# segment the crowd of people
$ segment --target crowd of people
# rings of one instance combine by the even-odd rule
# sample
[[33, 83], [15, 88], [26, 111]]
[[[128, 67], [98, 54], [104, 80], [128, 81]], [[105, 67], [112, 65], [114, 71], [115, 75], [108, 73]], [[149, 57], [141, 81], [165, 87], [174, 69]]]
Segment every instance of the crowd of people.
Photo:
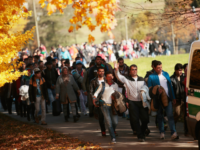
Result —
[[[139, 68], [134, 64], [129, 66], [124, 63], [124, 58], [131, 57], [130, 49], [139, 56], [145, 48], [140, 48], [142, 44], [135, 40], [131, 40], [126, 43], [121, 42], [121, 46], [115, 42], [112, 44], [103, 43], [99, 47], [93, 44], [88, 46], [86, 42], [83, 46], [75, 45], [71, 47], [62, 47], [60, 44], [57, 49], [53, 47], [49, 56], [44, 45], [43, 45], [31, 55], [28, 49], [23, 49], [20, 55], [20, 60], [23, 64], [19, 71], [27, 71], [28, 73], [12, 83], [6, 83], [0, 90], [1, 95], [0, 99], [4, 110], [8, 110], [9, 114], [12, 114], [12, 104], [14, 101], [17, 114], [23, 117], [27, 117], [27, 121], [32, 121], [38, 124], [41, 120], [41, 125], [46, 125], [46, 113], [50, 113], [49, 109], [52, 109], [53, 115], [59, 115], [62, 110], [64, 116], [64, 121], [68, 122], [70, 117], [73, 117], [74, 122], [77, 122], [82, 115], [96, 118], [99, 122], [102, 136], [106, 136], [106, 125], [110, 134], [112, 143], [116, 143], [118, 116], [122, 116], [127, 115], [130, 121], [130, 125], [134, 134], [136, 134], [140, 142], [144, 142], [146, 137], [151, 133], [148, 127], [150, 111], [156, 118], [155, 124], [159, 128], [161, 140], [165, 138], [165, 125], [167, 121], [171, 132], [171, 138], [174, 140], [179, 138], [176, 128], [176, 124], [182, 113], [184, 113], [184, 121], [186, 114], [186, 88], [185, 90], [187, 64], [175, 64], [174, 74], [170, 77], [168, 73], [162, 70], [162, 62], [156, 60], [152, 61], [152, 70], [148, 71], [145, 77], [139, 76], [137, 72]], [[63, 109], [57, 114], [54, 102], [59, 102]], [[123, 58], [119, 54], [121, 49], [126, 52]], [[188, 135], [186, 122], [184, 122], [185, 135]], [[109, 59], [114, 62], [114, 69], [108, 62]], [[149, 53], [165, 53], [154, 50], [155, 48]], [[128, 52], [124, 49], [125, 45], [129, 45]], [[107, 50], [109, 55], [104, 55]], [[154, 43], [150, 42], [149, 47]], [[114, 53], [115, 60], [112, 58]], [[87, 52], [89, 48], [91, 51]], [[88, 62], [89, 66], [87, 67]]]
[[[51, 56], [52, 58], [60, 60], [63, 59], [69, 59], [70, 61], [74, 60], [77, 56], [81, 57], [82, 60], [84, 65], [90, 64], [91, 60], [93, 60], [96, 55], [100, 56], [107, 62], [112, 62], [116, 61], [119, 57], [121, 57], [125, 59], [128, 58], [132, 60], [133, 58], [148, 57], [155, 57], [158, 55], [171, 55], [170, 46], [167, 41], [162, 42], [161, 44], [158, 40], [154, 41], [146, 41], [142, 40], [139, 42], [136, 40], [129, 39], [131, 40], [122, 40], [122, 41], [118, 43], [114, 41], [107, 41], [100, 44], [88, 44], [87, 42], [80, 45], [76, 44], [69, 46], [64, 47], [60, 45], [59, 45], [57, 49], [55, 47], [51, 47], [51, 49], [50, 53], [47, 53], [45, 45], [41, 45], [41, 47], [37, 49], [33, 52], [33, 56], [39, 56], [41, 60], [45, 60], [47, 56]], [[26, 52], [30, 53], [27, 48], [25, 49], [24, 49], [22, 53]]]

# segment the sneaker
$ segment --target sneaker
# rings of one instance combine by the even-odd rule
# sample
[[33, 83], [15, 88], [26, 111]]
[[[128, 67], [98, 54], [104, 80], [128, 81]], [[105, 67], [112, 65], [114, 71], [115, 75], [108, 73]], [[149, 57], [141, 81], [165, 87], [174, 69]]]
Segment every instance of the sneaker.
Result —
[[115, 144], [116, 143], [116, 139], [114, 137], [111, 141], [112, 144]]
[[179, 139], [179, 135], [178, 137], [177, 132], [175, 132], [171, 137], [172, 140]]
[[160, 134], [160, 139], [164, 139], [163, 140], [165, 139], [165, 134], [163, 133]]
[[102, 136], [105, 137], [106, 136], [106, 132], [102, 132]]
[[140, 138], [139, 137], [138, 142], [145, 142], [145, 139], [144, 138]]

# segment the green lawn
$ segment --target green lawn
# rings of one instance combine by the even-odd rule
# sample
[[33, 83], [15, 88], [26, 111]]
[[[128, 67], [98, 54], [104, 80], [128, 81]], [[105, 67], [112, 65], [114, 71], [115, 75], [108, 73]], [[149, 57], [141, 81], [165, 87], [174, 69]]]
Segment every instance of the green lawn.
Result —
[[138, 67], [138, 75], [144, 77], [147, 71], [149, 71], [151, 68], [151, 64], [152, 60], [158, 60], [162, 62], [163, 66], [163, 70], [168, 72], [170, 76], [172, 75], [174, 71], [174, 67], [176, 63], [180, 63], [183, 64], [188, 63], [189, 55], [190, 54], [182, 54], [178, 55], [164, 56], [159, 56], [155, 58], [144, 58], [134, 59], [131, 61], [129, 60], [125, 60], [125, 63], [129, 66], [133, 64], [136, 64]]

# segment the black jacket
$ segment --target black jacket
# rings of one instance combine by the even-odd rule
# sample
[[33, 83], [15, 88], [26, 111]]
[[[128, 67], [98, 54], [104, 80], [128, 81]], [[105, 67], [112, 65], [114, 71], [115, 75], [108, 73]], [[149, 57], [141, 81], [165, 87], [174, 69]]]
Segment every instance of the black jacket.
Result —
[[[35, 76], [33, 76], [30, 81], [29, 88], [29, 96], [30, 102], [34, 102], [36, 101], [37, 91], [37, 85], [36, 81]], [[45, 80], [46, 79], [42, 78], [40, 80], [40, 84], [41, 94], [44, 99], [48, 101], [49, 101], [48, 93]]]
[[[97, 77], [97, 69], [98, 67], [96, 65], [90, 68], [89, 75], [88, 74], [89, 78], [89, 82], [96, 77]], [[105, 67], [103, 64], [105, 73], [109, 70], [106, 64]]]
[[50, 89], [52, 85], [56, 85], [56, 82], [59, 75], [58, 74], [55, 68], [50, 69], [52, 70], [46, 69], [44, 71], [44, 79], [46, 80], [47, 88], [49, 88]]
[[177, 100], [184, 100], [185, 97], [184, 84], [183, 85], [184, 79], [186, 77], [182, 76], [184, 75], [180, 76], [180, 83], [178, 80], [177, 75], [176, 77], [175, 73], [170, 77], [171, 79], [171, 80], [175, 96]]
[[151, 55], [154, 51], [155, 53], [155, 46], [152, 42], [152, 44], [149, 44], [149, 49]]
[[[100, 85], [97, 77], [95, 78], [92, 80], [91, 80], [89, 88], [89, 92], [92, 97], [93, 95], [99, 86]], [[105, 82], [105, 79], [104, 80]]]
[[154, 72], [153, 68], [152, 70], [146, 72], [145, 79], [149, 77], [150, 75], [154, 73]]
[[58, 55], [60, 55], [58, 51], [54, 52], [52, 52], [53, 56], [54, 57], [58, 57], [56, 58], [60, 59], [60, 56]]

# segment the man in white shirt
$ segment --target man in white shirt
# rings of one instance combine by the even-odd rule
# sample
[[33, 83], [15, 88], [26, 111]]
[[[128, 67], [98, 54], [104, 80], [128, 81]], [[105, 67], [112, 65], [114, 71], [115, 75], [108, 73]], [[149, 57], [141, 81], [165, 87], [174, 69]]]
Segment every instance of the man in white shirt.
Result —
[[101, 83], [97, 90], [94, 94], [94, 98], [93, 103], [95, 106], [95, 107], [99, 107], [99, 106], [96, 105], [96, 100], [97, 96], [103, 91], [100, 101], [100, 106], [101, 109], [104, 116], [105, 121], [108, 127], [109, 132], [111, 137], [111, 141], [112, 143], [116, 143], [116, 139], [115, 130], [118, 123], [118, 116], [115, 114], [113, 114], [111, 104], [112, 106], [112, 94], [116, 91], [118, 91], [118, 85], [114, 82], [113, 81], [113, 76], [112, 72], [107, 72], [106, 75], [106, 82], [104, 87], [102, 83]]
[[[144, 142], [145, 140], [145, 131], [147, 128], [147, 124], [149, 123], [149, 119], [148, 112], [147, 108], [144, 108], [142, 102], [140, 94], [140, 90], [145, 84], [145, 82], [143, 78], [138, 76], [137, 73], [137, 66], [135, 65], [131, 65], [130, 68], [130, 72], [128, 77], [122, 76], [118, 70], [119, 66], [118, 64], [115, 64], [115, 72], [116, 76], [121, 82], [125, 84], [128, 100], [126, 103], [127, 108], [129, 108], [130, 121], [131, 125], [133, 125], [134, 130], [136, 130], [137, 134], [137, 136], [140, 142]], [[141, 124], [140, 126], [140, 122], [141, 120]]]

